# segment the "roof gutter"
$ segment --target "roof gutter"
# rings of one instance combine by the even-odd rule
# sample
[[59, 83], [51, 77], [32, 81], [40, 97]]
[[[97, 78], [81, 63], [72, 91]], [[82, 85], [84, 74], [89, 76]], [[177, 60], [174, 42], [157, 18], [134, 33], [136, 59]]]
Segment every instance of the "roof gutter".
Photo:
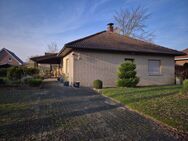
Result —
[[90, 48], [76, 47], [69, 46], [65, 45], [61, 52], [60, 51], [59, 56], [64, 50], [68, 48], [75, 49], [83, 50], [87, 50], [90, 51], [88, 50], [92, 51], [90, 50], [97, 51], [103, 51], [114, 52], [127, 53], [142, 54], [149, 54], [164, 55], [177, 56], [181, 56], [186, 54], [183, 52], [177, 51], [177, 53], [172, 53], [174, 54], [168, 53], [152, 52], [139, 51], [135, 51], [121, 50], [106, 49], [100, 48]]
[[175, 58], [176, 61], [181, 60], [188, 60], [188, 58]]

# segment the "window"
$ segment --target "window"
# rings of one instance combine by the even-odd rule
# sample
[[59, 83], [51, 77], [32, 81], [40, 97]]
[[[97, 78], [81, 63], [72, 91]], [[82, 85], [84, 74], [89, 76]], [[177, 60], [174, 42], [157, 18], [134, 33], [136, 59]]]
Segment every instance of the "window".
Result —
[[8, 62], [12, 62], [12, 58], [10, 58], [9, 57]]
[[159, 60], [149, 60], [148, 63], [148, 69], [149, 75], [160, 75], [161, 73], [161, 61]]
[[123, 60], [128, 61], [129, 61], [133, 63], [134, 61], [134, 59], [130, 58], [126, 58]]

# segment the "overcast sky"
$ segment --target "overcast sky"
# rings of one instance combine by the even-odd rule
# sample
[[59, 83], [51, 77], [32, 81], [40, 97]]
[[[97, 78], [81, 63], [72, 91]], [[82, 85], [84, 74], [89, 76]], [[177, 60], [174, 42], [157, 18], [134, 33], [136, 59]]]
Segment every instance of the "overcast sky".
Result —
[[188, 0], [0, 0], [0, 48], [4, 47], [14, 52], [24, 61], [31, 56], [42, 55], [47, 49], [47, 45], [52, 42], [56, 42], [60, 50], [65, 43], [106, 29], [106, 24], [110, 22], [114, 22], [113, 17], [115, 11], [124, 8], [132, 8], [140, 5], [145, 6], [152, 15], [147, 22], [148, 28], [149, 31], [153, 31], [155, 35], [154, 42], [160, 45], [179, 50], [188, 48]]

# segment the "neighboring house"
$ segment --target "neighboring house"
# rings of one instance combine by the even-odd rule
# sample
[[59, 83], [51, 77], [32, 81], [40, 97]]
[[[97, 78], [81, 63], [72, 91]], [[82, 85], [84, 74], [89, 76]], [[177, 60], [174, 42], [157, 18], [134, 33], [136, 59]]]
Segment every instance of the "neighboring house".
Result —
[[12, 52], [9, 50], [5, 48], [4, 48], [0, 50], [0, 67], [5, 67], [16, 66], [23, 65], [24, 64], [22, 60]]
[[176, 65], [178, 65], [182, 66], [186, 63], [188, 63], [188, 48], [182, 51], [183, 52], [186, 54], [182, 56], [176, 56], [175, 59]]
[[63, 49], [59, 52], [58, 56], [62, 56], [63, 70], [68, 79], [71, 83], [79, 81], [82, 86], [86, 86], [91, 87], [94, 80], [98, 79], [102, 80], [105, 87], [113, 87], [116, 85], [118, 66], [126, 60], [132, 60], [136, 65], [137, 76], [141, 79], [138, 85], [142, 86], [151, 85], [159, 85], [174, 84], [175, 80], [175, 64], [174, 57], [179, 55], [183, 55], [184, 53], [157, 45], [143, 41], [118, 34], [113, 32], [113, 24], [109, 24], [108, 30], [97, 33], [78, 40], [73, 41], [66, 44]]

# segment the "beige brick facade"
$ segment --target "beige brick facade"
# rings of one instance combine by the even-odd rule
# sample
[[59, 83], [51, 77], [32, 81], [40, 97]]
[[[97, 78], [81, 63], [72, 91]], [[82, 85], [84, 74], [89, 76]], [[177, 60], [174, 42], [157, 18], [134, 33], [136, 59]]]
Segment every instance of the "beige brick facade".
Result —
[[[123, 62], [125, 58], [133, 58], [136, 65], [137, 76], [141, 79], [138, 85], [142, 86], [151, 85], [159, 85], [174, 84], [174, 78], [175, 80], [174, 72], [175, 70], [174, 65], [175, 67], [174, 57], [170, 56], [137, 55], [134, 55], [115, 53], [95, 52], [83, 51], [74, 51], [63, 58], [63, 63], [64, 73], [69, 77], [69, 81], [71, 82], [80, 81], [81, 85], [84, 86], [91, 87], [94, 80], [99, 79], [103, 81], [104, 87], [113, 87], [115, 86], [115, 82], [117, 79], [117, 74], [118, 66]], [[148, 73], [148, 60], [150, 59], [156, 59], [161, 61], [161, 75], [154, 76], [150, 76]], [[68, 61], [69, 59], [69, 63], [65, 63]], [[69, 67], [68, 69], [65, 67]]]
[[74, 53], [72, 51], [71, 53], [64, 57], [62, 62], [63, 64], [63, 73], [65, 74], [67, 78], [70, 83], [74, 82], [74, 78], [73, 80], [74, 75], [73, 70], [74, 72], [74, 63], [73, 65], [74, 61], [74, 58], [72, 54]]

